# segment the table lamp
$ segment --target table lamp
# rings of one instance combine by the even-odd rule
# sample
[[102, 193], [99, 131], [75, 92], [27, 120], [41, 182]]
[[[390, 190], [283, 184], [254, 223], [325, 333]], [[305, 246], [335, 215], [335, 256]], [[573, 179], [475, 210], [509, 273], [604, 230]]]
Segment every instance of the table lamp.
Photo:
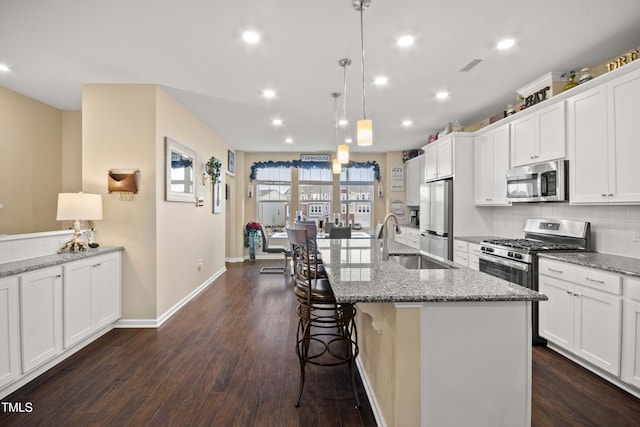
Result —
[[82, 239], [82, 234], [80, 228], [80, 220], [98, 220], [102, 219], [102, 197], [98, 194], [88, 194], [80, 193], [58, 193], [57, 216], [57, 220], [74, 220], [74, 233], [70, 241], [60, 248], [59, 253], [65, 252], [66, 250], [77, 252], [81, 250], [87, 250], [87, 246]]

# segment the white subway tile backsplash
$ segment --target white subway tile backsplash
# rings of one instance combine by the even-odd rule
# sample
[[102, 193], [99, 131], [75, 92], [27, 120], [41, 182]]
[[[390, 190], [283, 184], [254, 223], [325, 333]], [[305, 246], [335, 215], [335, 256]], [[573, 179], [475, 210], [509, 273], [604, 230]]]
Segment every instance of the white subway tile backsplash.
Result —
[[55, 254], [64, 243], [68, 241], [73, 233], [70, 229], [61, 232], [39, 233], [27, 234], [15, 236], [10, 236], [0, 239], [0, 263], [11, 262], [20, 260]]
[[609, 219], [612, 220], [623, 220], [623, 221], [627, 219], [627, 207], [625, 206], [610, 206], [609, 209]]
[[627, 220], [632, 221], [640, 221], [640, 205], [636, 206], [636, 205], [632, 206], [628, 206], [626, 207], [627, 213]]

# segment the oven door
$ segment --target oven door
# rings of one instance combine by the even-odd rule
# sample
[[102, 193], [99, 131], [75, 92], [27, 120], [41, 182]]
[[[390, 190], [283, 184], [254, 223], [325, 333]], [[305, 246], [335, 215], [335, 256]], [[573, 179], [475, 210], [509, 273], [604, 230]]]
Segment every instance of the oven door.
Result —
[[510, 260], [483, 253], [479, 255], [479, 270], [486, 273], [503, 279], [508, 281], [531, 289], [533, 285], [533, 280], [531, 273], [531, 265], [524, 263]]

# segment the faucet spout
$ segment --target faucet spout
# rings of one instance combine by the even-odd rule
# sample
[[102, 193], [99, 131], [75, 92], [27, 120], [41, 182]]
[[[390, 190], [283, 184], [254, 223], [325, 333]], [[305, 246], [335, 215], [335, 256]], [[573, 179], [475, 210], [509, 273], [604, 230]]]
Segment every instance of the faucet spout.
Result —
[[[398, 219], [396, 215], [394, 213], [390, 212], [391, 213], [388, 213], [384, 219], [383, 224], [383, 239], [387, 239], [392, 238], [395, 240], [395, 238], [389, 236], [393, 236], [397, 233], [398, 223]], [[389, 233], [389, 223], [391, 219], [395, 223], [394, 226], [394, 231], [393, 233]]]

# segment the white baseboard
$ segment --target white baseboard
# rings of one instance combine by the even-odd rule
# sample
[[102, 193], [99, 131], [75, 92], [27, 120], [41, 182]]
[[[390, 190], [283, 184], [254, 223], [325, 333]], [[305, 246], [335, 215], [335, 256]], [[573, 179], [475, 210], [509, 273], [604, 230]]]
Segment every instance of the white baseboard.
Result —
[[356, 358], [356, 364], [366, 392], [375, 419], [378, 427], [386, 427], [387, 425], [376, 397], [363, 364], [361, 363], [360, 358]]
[[235, 258], [227, 258], [226, 257], [225, 262], [233, 263], [242, 262], [244, 261], [244, 258], [242, 257], [237, 257]]
[[221, 275], [226, 271], [226, 267], [222, 267], [222, 268], [182, 299], [172, 307], [156, 319], [121, 319], [115, 324], [115, 328], [158, 328], [185, 305], [196, 297], [211, 284]]

